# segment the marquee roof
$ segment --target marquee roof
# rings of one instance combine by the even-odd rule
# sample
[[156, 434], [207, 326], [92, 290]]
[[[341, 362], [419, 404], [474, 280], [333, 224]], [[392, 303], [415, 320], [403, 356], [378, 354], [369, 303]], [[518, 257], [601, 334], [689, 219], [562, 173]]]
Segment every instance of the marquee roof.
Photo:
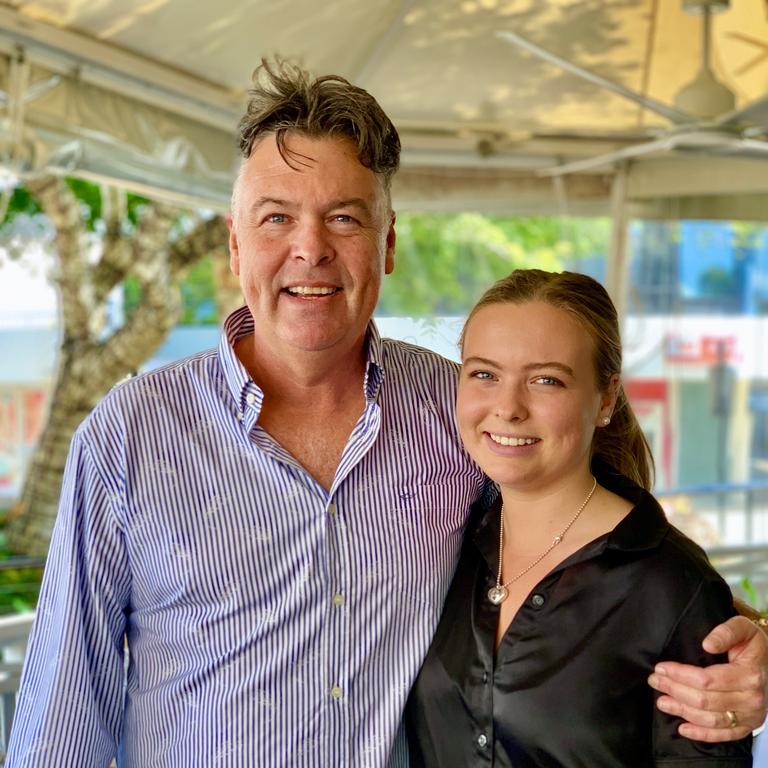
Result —
[[[235, 159], [233, 132], [244, 103], [251, 71], [262, 56], [280, 55], [299, 61], [317, 74], [340, 73], [374, 94], [399, 128], [403, 142], [403, 167], [393, 192], [399, 207], [447, 210], [472, 207], [491, 211], [600, 213], [608, 210], [613, 168], [607, 167], [558, 179], [539, 176], [540, 171], [561, 162], [617, 149], [654, 137], [671, 123], [654, 113], [505, 42], [495, 33], [507, 29], [566, 59], [657, 100], [672, 104], [676, 93], [695, 76], [699, 65], [701, 19], [683, 12], [682, 0], [371, 0], [281, 0], [197, 2], [190, 0], [9, 0], [0, 3], [0, 104], [0, 149], [6, 168], [29, 170], [47, 166], [64, 172], [116, 180], [135, 189], [183, 201], [226, 207]], [[647, 214], [764, 216], [768, 179], [766, 159], [665, 153], [633, 161], [628, 178], [628, 194]], [[768, 94], [768, 1], [732, 0], [731, 9], [713, 18], [712, 66], [716, 76], [736, 94], [738, 106]]]

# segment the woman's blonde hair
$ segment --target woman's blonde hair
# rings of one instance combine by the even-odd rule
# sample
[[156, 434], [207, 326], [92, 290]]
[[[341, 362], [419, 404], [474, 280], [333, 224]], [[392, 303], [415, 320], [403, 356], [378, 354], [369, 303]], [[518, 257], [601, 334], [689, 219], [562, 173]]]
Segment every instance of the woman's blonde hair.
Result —
[[[567, 312], [587, 331], [593, 342], [593, 362], [599, 392], [607, 391], [613, 374], [620, 374], [622, 366], [622, 350], [617, 312], [605, 288], [597, 281], [586, 275], [566, 271], [558, 273], [534, 269], [520, 269], [501, 279], [488, 289], [471, 311], [464, 327], [461, 338], [462, 350], [467, 327], [476, 313], [485, 306], [508, 303], [521, 304], [533, 301], [540, 301]], [[621, 383], [610, 424], [595, 430], [592, 446], [593, 455], [598, 457], [645, 489], [650, 490], [653, 483], [654, 464], [650, 448], [626, 396]]]

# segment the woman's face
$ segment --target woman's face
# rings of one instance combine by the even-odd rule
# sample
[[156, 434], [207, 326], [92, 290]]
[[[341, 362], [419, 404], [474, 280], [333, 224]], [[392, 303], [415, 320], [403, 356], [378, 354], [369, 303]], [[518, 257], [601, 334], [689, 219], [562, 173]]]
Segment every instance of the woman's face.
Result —
[[619, 375], [613, 377], [609, 393], [598, 392], [593, 362], [593, 342], [587, 332], [566, 312], [543, 302], [534, 301], [522, 304], [493, 304], [480, 309], [471, 320], [465, 334], [462, 367], [457, 403], [457, 416], [461, 437], [468, 451], [488, 476], [502, 486], [521, 491], [552, 488], [589, 472], [590, 449], [594, 430], [612, 412]]

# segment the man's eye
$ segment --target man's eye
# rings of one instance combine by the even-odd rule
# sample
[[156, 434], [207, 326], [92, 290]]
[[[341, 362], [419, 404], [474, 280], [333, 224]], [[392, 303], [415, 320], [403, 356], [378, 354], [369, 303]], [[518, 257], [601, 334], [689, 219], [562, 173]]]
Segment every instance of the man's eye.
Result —
[[554, 386], [561, 385], [561, 381], [556, 378], [549, 376], [540, 376], [533, 380], [537, 383]]
[[271, 214], [267, 217], [267, 221], [270, 223], [280, 224], [285, 222], [287, 218], [284, 214]]
[[344, 214], [337, 214], [333, 216], [333, 221], [341, 223], [350, 223], [354, 220], [351, 216]]
[[493, 379], [493, 375], [489, 372], [480, 370], [481, 371], [476, 371], [470, 372], [469, 377], [481, 380], [489, 380]]

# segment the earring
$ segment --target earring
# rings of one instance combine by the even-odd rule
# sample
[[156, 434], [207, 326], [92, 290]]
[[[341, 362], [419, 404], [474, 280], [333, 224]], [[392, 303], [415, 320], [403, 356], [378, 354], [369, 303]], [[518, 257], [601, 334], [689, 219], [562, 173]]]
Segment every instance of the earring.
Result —
[[611, 423], [611, 419], [609, 416], [605, 416], [602, 420], [603, 425], [606, 426]]

